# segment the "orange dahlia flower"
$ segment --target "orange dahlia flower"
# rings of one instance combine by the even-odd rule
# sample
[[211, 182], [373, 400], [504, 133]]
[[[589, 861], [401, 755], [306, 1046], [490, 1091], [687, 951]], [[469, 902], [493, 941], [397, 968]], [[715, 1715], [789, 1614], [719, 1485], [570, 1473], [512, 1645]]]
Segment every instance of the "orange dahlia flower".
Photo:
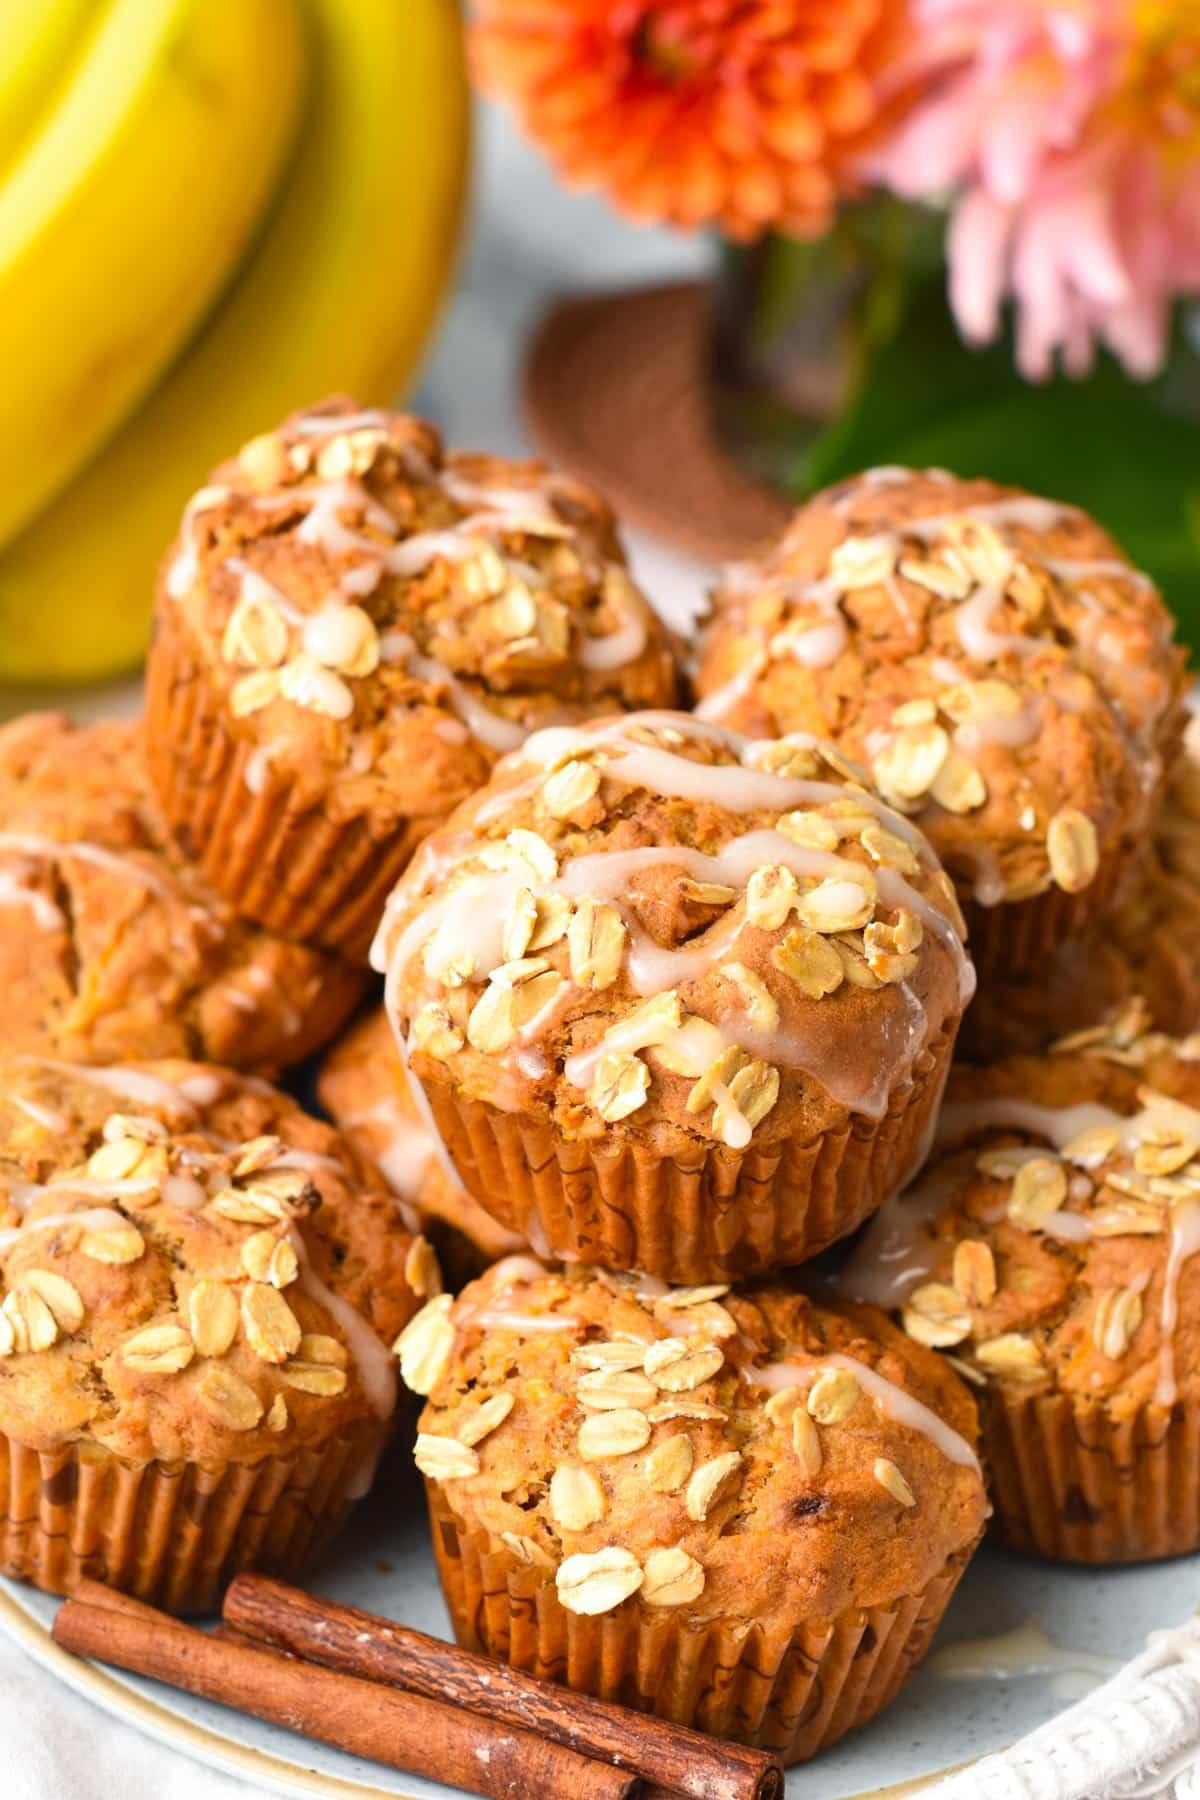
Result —
[[607, 189], [618, 206], [636, 218], [665, 220], [689, 228], [713, 221], [729, 236], [745, 240], [773, 227], [795, 235], [815, 235], [829, 226], [849, 149], [860, 145], [877, 117], [876, 74], [886, 59], [905, 9], [899, 0], [475, 0], [474, 63], [482, 85], [515, 101], [524, 123], [573, 186]]

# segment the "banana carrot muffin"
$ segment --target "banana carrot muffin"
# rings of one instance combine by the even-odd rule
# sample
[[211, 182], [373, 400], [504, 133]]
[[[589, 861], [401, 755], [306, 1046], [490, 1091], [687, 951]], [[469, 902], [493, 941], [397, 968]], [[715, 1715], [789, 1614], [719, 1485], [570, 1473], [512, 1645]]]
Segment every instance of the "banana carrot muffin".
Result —
[[983, 1528], [987, 1502], [975, 1452], [976, 1418], [970, 1395], [948, 1367], [870, 1308], [818, 1304], [780, 1285], [668, 1289], [662, 1283], [578, 1268], [564, 1273], [523, 1256], [499, 1262], [454, 1302], [443, 1296], [418, 1313], [398, 1342], [405, 1381], [428, 1396], [414, 1454], [426, 1480], [439, 1571], [458, 1642], [566, 1686], [802, 1760], [878, 1713], [920, 1660]]
[[804, 1259], [855, 1227], [917, 1167], [973, 978], [951, 886], [921, 833], [883, 804], [838, 752], [809, 738], [754, 743], [686, 714], [652, 714], [536, 734], [426, 845], [393, 894], [375, 947], [397, 1039], [461, 1179], [483, 1207], [537, 1248], [558, 1257], [695, 1281], [747, 1275]]
[[441, 1285], [430, 1245], [402, 1230], [394, 1204], [335, 1133], [263, 1083], [205, 1065], [172, 1060], [87, 1068], [27, 1055], [0, 1065], [0, 1570], [60, 1593], [88, 1574], [180, 1612], [209, 1609], [232, 1574], [250, 1566], [298, 1574], [330, 1539], [352, 1500], [365, 1492], [396, 1407], [397, 1383], [390, 1344], [418, 1306]]
[[317, 1084], [318, 1098], [344, 1139], [367, 1161], [377, 1167], [398, 1202], [405, 1225], [411, 1231], [425, 1233], [434, 1244], [448, 1282], [455, 1287], [504, 1255], [523, 1247], [523, 1240], [493, 1219], [462, 1186], [440, 1152], [435, 1131], [420, 1117], [385, 1011], [381, 1007], [360, 1020], [324, 1057]]
[[1120, 1034], [1081, 1047], [954, 1071], [940, 1131], [947, 1147], [911, 1191], [879, 1213], [838, 1282], [846, 1295], [900, 1307], [904, 1328], [916, 1342], [944, 1350], [977, 1387], [998, 1535], [1014, 1548], [1085, 1563], [1130, 1562], [1200, 1550], [1200, 1492], [1196, 1464], [1200, 1394], [1200, 1041]]
[[59, 713], [29, 714], [0, 730], [0, 986], [5, 1002], [4, 1048], [87, 1062], [179, 1056], [269, 1072], [304, 1059], [332, 1036], [356, 1005], [364, 986], [362, 970], [332, 954], [292, 944], [238, 917], [171, 840], [145, 771], [143, 727], [134, 721], [112, 721], [80, 729]]
[[612, 515], [597, 493], [536, 463], [510, 464], [482, 454], [446, 453], [434, 428], [413, 416], [358, 410], [335, 400], [251, 441], [192, 498], [162, 573], [148, 683], [152, 770], [169, 820], [184, 847], [239, 910], [290, 936], [363, 956], [388, 890], [422, 838], [533, 728], [623, 709], [674, 703], [677, 677], [667, 634], [628, 575]]
[[881, 792], [925, 829], [961, 893], [981, 974], [1022, 972], [1100, 915], [1148, 839], [1167, 768], [1178, 750], [1183, 653], [1172, 643], [1172, 621], [1157, 592], [1094, 521], [1080, 510], [979, 480], [961, 481], [941, 471], [879, 469], [828, 490], [804, 506], [770, 556], [732, 571], [716, 597], [696, 676], [702, 714], [760, 736], [812, 731], [868, 765]]
[[1088, 932], [1065, 943], [1025, 976], [994, 978], [981, 987], [964, 1020], [959, 1049], [974, 1061], [1041, 1049], [1070, 1031], [1096, 1027], [1119, 1011], [1122, 1017], [1178, 1036], [1200, 1029], [1200, 959], [1195, 951], [1200, 912], [1200, 721], [1193, 717], [1185, 735], [1185, 754], [1175, 767], [1162, 808], [1156, 818], [1153, 845], [1132, 872], [1115, 904]]

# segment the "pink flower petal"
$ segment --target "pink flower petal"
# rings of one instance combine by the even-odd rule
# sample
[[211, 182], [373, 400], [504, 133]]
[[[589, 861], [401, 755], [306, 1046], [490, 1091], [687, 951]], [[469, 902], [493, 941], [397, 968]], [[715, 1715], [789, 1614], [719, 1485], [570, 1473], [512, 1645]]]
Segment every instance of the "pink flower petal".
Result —
[[951, 306], [963, 336], [971, 343], [991, 342], [997, 335], [1007, 274], [1012, 215], [982, 188], [976, 188], [961, 199], [954, 212], [947, 238]]

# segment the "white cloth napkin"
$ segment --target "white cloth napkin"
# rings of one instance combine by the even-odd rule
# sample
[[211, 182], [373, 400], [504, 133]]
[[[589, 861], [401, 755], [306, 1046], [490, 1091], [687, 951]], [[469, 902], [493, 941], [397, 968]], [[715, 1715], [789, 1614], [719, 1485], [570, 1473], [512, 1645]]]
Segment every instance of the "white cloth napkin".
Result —
[[1200, 1619], [1194, 1617], [1178, 1629], [1153, 1633], [1144, 1652], [1093, 1693], [1008, 1749], [922, 1791], [922, 1800], [1200, 1800]]
[[0, 1634], [0, 1793], [4, 1800], [245, 1800], [250, 1791], [244, 1784], [204, 1768], [101, 1712], [34, 1663], [19, 1645]]

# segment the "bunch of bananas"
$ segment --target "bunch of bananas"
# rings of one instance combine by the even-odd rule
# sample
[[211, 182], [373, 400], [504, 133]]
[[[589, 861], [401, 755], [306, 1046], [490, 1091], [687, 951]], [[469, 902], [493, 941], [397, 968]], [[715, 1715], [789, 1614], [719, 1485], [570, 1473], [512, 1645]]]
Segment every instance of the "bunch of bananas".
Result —
[[131, 667], [144, 651], [154, 570], [186, 499], [214, 462], [292, 408], [339, 389], [370, 403], [391, 400], [421, 350], [453, 255], [466, 159], [467, 105], [457, 0], [0, 0], [0, 680], [83, 680]]

